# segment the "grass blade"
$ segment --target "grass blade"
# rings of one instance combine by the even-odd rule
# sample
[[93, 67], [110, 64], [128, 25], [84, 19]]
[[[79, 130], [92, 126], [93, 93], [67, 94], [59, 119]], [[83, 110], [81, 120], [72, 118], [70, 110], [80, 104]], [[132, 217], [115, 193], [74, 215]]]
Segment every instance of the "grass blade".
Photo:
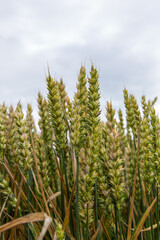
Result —
[[134, 231], [133, 236], [132, 234], [131, 240], [133, 239], [137, 239], [138, 236], [141, 231], [142, 228], [144, 223], [146, 220], [150, 212], [155, 204], [157, 200], [157, 196], [152, 202], [150, 206], [149, 206], [144, 214], [140, 220], [135, 230]]

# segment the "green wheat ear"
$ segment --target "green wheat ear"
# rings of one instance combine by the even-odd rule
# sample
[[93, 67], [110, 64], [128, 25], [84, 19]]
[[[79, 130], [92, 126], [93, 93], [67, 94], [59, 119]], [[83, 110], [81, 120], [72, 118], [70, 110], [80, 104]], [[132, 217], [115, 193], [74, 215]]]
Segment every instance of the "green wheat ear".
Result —
[[80, 72], [78, 77], [77, 90], [77, 99], [79, 100], [80, 112], [79, 111], [80, 117], [80, 144], [82, 147], [86, 147], [85, 146], [87, 135], [87, 123], [88, 105], [88, 92], [86, 84], [87, 84], [86, 74], [86, 70], [84, 66], [81, 66]]
[[99, 75], [97, 70], [92, 64], [90, 74], [90, 78], [88, 78], [89, 87], [88, 92], [88, 114], [89, 114], [88, 118], [88, 122], [89, 130], [91, 134], [93, 133], [95, 129], [98, 125], [100, 121], [100, 117], [99, 117], [101, 112], [100, 107], [100, 90], [99, 83], [98, 78], [99, 80]]
[[[127, 165], [126, 171], [127, 175], [128, 187], [132, 188], [134, 180], [135, 171], [136, 167], [137, 152], [138, 146], [138, 136], [139, 130], [141, 123], [141, 115], [137, 101], [132, 93], [129, 95], [127, 90], [125, 88], [124, 91], [124, 101], [126, 110], [127, 130], [127, 138], [129, 145], [128, 147], [127, 145], [127, 152], [125, 152], [129, 155], [127, 157], [129, 161], [127, 162], [126, 167]], [[135, 199], [136, 201], [140, 203], [141, 196], [142, 192], [141, 191], [141, 186], [140, 165], [139, 163], [138, 170], [139, 174], [137, 174], [136, 186]], [[139, 203], [138, 206], [140, 207]]]
[[152, 185], [154, 182], [154, 158], [152, 152], [153, 152], [152, 139], [150, 123], [149, 115], [147, 114], [146, 114], [142, 121], [141, 127], [141, 131], [140, 148], [140, 154], [141, 172], [142, 178], [145, 183], [148, 193], [150, 193]]
[[5, 179], [1, 173], [0, 174], [0, 190], [2, 193], [3, 197], [7, 198], [8, 196], [8, 202], [7, 200], [8, 205], [9, 205], [14, 209], [16, 208], [17, 200], [17, 199], [12, 191], [12, 189], [10, 188], [8, 180]]
[[50, 184], [50, 171], [49, 173], [50, 168], [48, 167], [49, 163], [48, 164], [48, 159], [46, 159], [45, 151], [44, 142], [41, 135], [38, 135], [36, 139], [36, 143], [37, 147], [36, 155], [38, 160], [39, 173], [40, 173], [43, 180], [44, 187], [47, 189], [49, 188]]
[[90, 158], [90, 173], [94, 175], [98, 168], [99, 156], [98, 157], [99, 143], [99, 136], [100, 114], [101, 113], [100, 106], [100, 100], [99, 83], [98, 78], [99, 80], [99, 75], [96, 68], [92, 65], [91, 68], [90, 74], [90, 78], [88, 78], [89, 87], [88, 92], [88, 117], [87, 122], [88, 120], [89, 141], [89, 151], [88, 158]]
[[3, 159], [3, 154], [6, 147], [7, 136], [5, 135], [7, 135], [6, 128], [6, 111], [5, 106], [0, 106], [0, 161], [4, 160]]
[[72, 115], [71, 128], [72, 126], [72, 135], [71, 135], [73, 143], [76, 148], [76, 152], [77, 151], [82, 147], [85, 147], [86, 143], [87, 133], [87, 116], [88, 100], [86, 82], [87, 84], [86, 75], [86, 70], [84, 66], [81, 66], [81, 68], [78, 76], [77, 91], [74, 96], [73, 106]]
[[62, 108], [64, 113], [66, 116], [64, 116], [68, 119], [67, 103], [67, 97], [68, 97], [65, 89], [65, 85], [62, 79], [60, 79], [60, 82], [57, 82], [59, 89], [59, 93], [61, 101]]
[[68, 128], [66, 122], [63, 109], [61, 102], [61, 99], [59, 91], [58, 83], [52, 79], [50, 73], [46, 79], [47, 81], [48, 96], [48, 100], [49, 110], [51, 121], [52, 126], [54, 131], [55, 139], [56, 150], [59, 157], [61, 157], [62, 151], [62, 149], [66, 149], [67, 147], [68, 142], [67, 137], [67, 132]]
[[[134, 138], [134, 139], [136, 142], [138, 138], [138, 134], [140, 123], [141, 115], [137, 101], [132, 93], [130, 96], [131, 106], [131, 110], [133, 117], [133, 121], [131, 125], [132, 131]], [[136, 144], [137, 146], [137, 141]]]
[[31, 129], [33, 136], [34, 139], [34, 135], [38, 134], [37, 133], [37, 130], [35, 124], [35, 122], [33, 116], [33, 110], [31, 104], [27, 104], [27, 111], [26, 118], [28, 125], [28, 127]]
[[151, 122], [151, 131], [152, 141], [151, 139], [152, 147], [153, 165], [153, 169], [155, 181], [157, 186], [160, 182], [160, 123], [158, 117], [154, 108], [155, 107], [153, 107], [150, 114]]
[[38, 153], [41, 155], [41, 162], [43, 171], [44, 173], [44, 169], [46, 169], [45, 172], [48, 172], [48, 179], [50, 179], [50, 183], [55, 182], [56, 187], [57, 189], [57, 176], [56, 172], [57, 168], [56, 166], [54, 154], [53, 149], [53, 131], [50, 120], [48, 103], [47, 102], [42, 96], [40, 92], [38, 94], [38, 103], [39, 113], [40, 119], [38, 123], [41, 131], [41, 135], [38, 141], [38, 143], [42, 151], [44, 151], [44, 158], [42, 158], [42, 154]]
[[115, 115], [115, 111], [112, 107], [112, 103], [111, 102], [107, 102], [106, 112], [107, 124], [106, 122], [107, 127], [106, 132], [107, 130], [107, 140], [106, 144], [107, 148], [107, 160], [106, 158], [107, 163], [103, 163], [105, 164], [106, 172], [106, 174], [108, 178], [108, 182], [110, 187], [110, 195], [113, 201], [113, 204], [119, 209], [121, 208], [124, 202], [124, 182], [123, 161], [121, 158], [122, 154], [121, 153], [120, 145], [120, 141], [117, 128], [116, 125], [116, 121], [114, 115]]
[[127, 127], [126, 125], [127, 133], [127, 138], [128, 142], [132, 148], [133, 143], [131, 135], [131, 130], [133, 119], [132, 111], [132, 107], [130, 97], [126, 88], [123, 91], [124, 97], [124, 101], [126, 112], [126, 119]]
[[92, 65], [90, 73], [90, 78], [88, 78], [89, 87], [88, 90], [88, 105], [87, 124], [88, 136], [86, 149], [82, 148], [79, 154], [80, 168], [80, 178], [79, 191], [80, 209], [79, 213], [83, 222], [83, 224], [86, 228], [87, 217], [88, 215], [88, 226], [90, 227], [95, 218], [94, 213], [94, 198], [95, 200], [94, 192], [95, 184], [97, 184], [98, 175], [99, 161], [99, 134], [98, 129], [99, 131], [100, 117], [100, 100], [99, 85], [98, 78], [99, 80], [99, 75], [96, 68]]
[[108, 180], [106, 172], [108, 173], [108, 158], [107, 149], [106, 142], [107, 144], [106, 138], [107, 136], [106, 125], [103, 121], [103, 123], [101, 123], [101, 128], [102, 134], [100, 142], [101, 142], [100, 148], [99, 151], [100, 164], [99, 173], [99, 187], [98, 191], [100, 210], [101, 214], [103, 214], [105, 219], [109, 219], [110, 225], [112, 225], [113, 221], [112, 213], [114, 208], [113, 204], [111, 200], [110, 193], [110, 187], [108, 183]]
[[127, 136], [126, 138], [124, 123], [122, 111], [120, 108], [118, 111], [119, 122], [117, 122], [117, 126], [120, 140], [120, 144], [123, 156], [125, 154], [125, 150], [127, 145]]
[[15, 153], [14, 155], [15, 150], [13, 146], [14, 141], [13, 138], [15, 132], [14, 129], [15, 126], [14, 121], [14, 113], [15, 115], [14, 110], [12, 104], [9, 108], [7, 115], [7, 135], [5, 136], [8, 136], [7, 144], [6, 146], [5, 155], [11, 167], [12, 166], [13, 167], [14, 159]]
[[37, 144], [36, 146], [37, 141], [36, 143], [37, 133], [38, 135], [34, 119], [33, 114], [32, 106], [29, 103], [27, 106], [26, 119], [25, 117], [27, 124], [27, 126], [29, 130], [29, 137], [30, 149], [32, 159], [33, 157], [33, 153], [32, 155], [33, 151], [32, 146], [32, 142], [30, 134], [30, 130], [32, 132], [32, 136], [35, 147], [35, 151], [37, 151]]
[[15, 121], [14, 120], [15, 125], [14, 128], [14, 132], [13, 141], [14, 139], [18, 142], [14, 142], [13, 145], [14, 145], [16, 150], [15, 149], [16, 156], [14, 157], [17, 157], [16, 161], [24, 172], [26, 174], [31, 169], [32, 165], [33, 159], [31, 155], [31, 148], [30, 139], [29, 128], [28, 128], [26, 119], [24, 119], [24, 116], [22, 111], [22, 107], [20, 103], [17, 106], [14, 117]]
[[38, 113], [39, 113], [40, 118], [38, 122], [39, 127], [41, 132], [40, 133], [36, 140], [37, 140], [37, 155], [39, 162], [40, 171], [43, 181], [45, 187], [47, 190], [50, 184], [50, 178], [51, 174], [50, 172], [51, 170], [49, 164], [48, 157], [46, 153], [46, 150], [49, 143], [52, 145], [52, 143], [50, 140], [48, 143], [48, 133], [47, 129], [49, 128], [49, 136], [51, 135], [52, 137], [52, 133], [49, 122], [49, 112], [47, 112], [47, 110], [45, 106], [43, 98], [40, 92], [38, 94], [38, 99], [37, 99], [39, 111]]
[[157, 101], [157, 97], [156, 97], [151, 101], [150, 99], [147, 103], [146, 100], [146, 98], [143, 94], [141, 102], [142, 103], [143, 113], [144, 117], [148, 119], [150, 115], [152, 108], [156, 102]]
[[63, 230], [62, 225], [61, 223], [57, 223], [56, 230], [56, 239], [59, 240], [65, 240], [65, 234]]

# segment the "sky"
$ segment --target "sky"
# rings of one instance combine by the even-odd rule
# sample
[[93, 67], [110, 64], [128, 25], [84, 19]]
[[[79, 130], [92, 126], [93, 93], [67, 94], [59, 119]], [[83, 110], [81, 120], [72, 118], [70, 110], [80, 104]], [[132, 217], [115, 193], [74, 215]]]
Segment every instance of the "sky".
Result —
[[[62, 78], [65, 84], [68, 95], [72, 98], [76, 89], [76, 84], [81, 63], [86, 67], [88, 77], [92, 63], [96, 66], [99, 72], [99, 77], [101, 97], [101, 106], [103, 110], [103, 119], [105, 106], [107, 101], [111, 100], [116, 110], [124, 106], [123, 101], [123, 90], [125, 86], [130, 93], [134, 93], [139, 103], [143, 94], [149, 99], [160, 95], [160, 0], [136, 0], [132, 1], [128, 0], [63, 0], [11, 0], [1, 1], [0, 8], [0, 103], [5, 101], [8, 106], [12, 104], [15, 107], [20, 99], [25, 111], [28, 102], [32, 104], [34, 115], [36, 120], [38, 119], [36, 98], [39, 90], [46, 96], [46, 85], [45, 78], [46, 77], [48, 65], [52, 76], [55, 80]], [[156, 107], [159, 112], [160, 105], [159, 98]]]

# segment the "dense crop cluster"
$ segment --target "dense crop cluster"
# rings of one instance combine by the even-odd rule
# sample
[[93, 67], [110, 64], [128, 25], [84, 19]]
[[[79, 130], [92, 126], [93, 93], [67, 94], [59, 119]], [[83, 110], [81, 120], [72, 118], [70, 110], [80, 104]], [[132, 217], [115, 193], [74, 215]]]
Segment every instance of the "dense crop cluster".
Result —
[[0, 105], [0, 219], [0, 232], [2, 240], [23, 239], [78, 239], [99, 239], [116, 240], [143, 239], [159, 239], [159, 195], [160, 173], [160, 121], [156, 113], [154, 105], [157, 99], [147, 101], [142, 95], [142, 112], [133, 94], [129, 94], [124, 88], [124, 101], [126, 113], [124, 118], [121, 109], [118, 110], [118, 120], [115, 116], [115, 110], [110, 102], [106, 102], [106, 122], [101, 121], [99, 77], [97, 69], [92, 64], [89, 76], [86, 75], [86, 68], [82, 66], [78, 75], [77, 90], [72, 101], [68, 96], [62, 79], [58, 81], [54, 80], [49, 73], [46, 79], [48, 93], [46, 99], [39, 91], [37, 100], [39, 112], [39, 130], [37, 130], [33, 118], [31, 105], [28, 104], [26, 116], [24, 115], [20, 101], [14, 111], [12, 106], [8, 108], [5, 104]]

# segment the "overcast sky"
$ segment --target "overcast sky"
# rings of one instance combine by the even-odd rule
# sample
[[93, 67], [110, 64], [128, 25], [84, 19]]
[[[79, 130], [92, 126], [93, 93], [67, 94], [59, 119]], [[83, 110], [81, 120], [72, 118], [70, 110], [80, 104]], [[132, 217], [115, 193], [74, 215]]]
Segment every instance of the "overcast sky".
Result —
[[[123, 88], [125, 87], [131, 92], [140, 100], [142, 94], [144, 94], [149, 98], [160, 95], [160, 1], [151, 0], [100, 0], [96, 1], [86, 0], [9, 0], [1, 1], [0, 11], [0, 101], [15, 105], [20, 99], [25, 109], [27, 103], [31, 103], [36, 117], [36, 102], [38, 90], [46, 95], [45, 73], [47, 73], [47, 64], [49, 66], [52, 76], [58, 80], [62, 77], [66, 85], [68, 94], [72, 97], [75, 89], [78, 74], [81, 64], [86, 65], [88, 75], [92, 61], [99, 70], [100, 77], [101, 101], [103, 110], [107, 100], [112, 100], [115, 108], [117, 109], [123, 105]], [[160, 105], [159, 99], [157, 105], [157, 110]]]

